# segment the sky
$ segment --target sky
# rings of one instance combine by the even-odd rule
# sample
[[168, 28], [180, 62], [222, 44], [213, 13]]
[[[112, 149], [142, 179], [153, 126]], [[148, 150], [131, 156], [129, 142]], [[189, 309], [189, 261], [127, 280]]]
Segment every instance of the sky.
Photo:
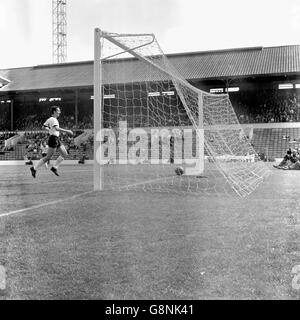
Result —
[[[300, 0], [169, 0], [67, 0], [67, 62], [93, 60], [93, 31], [95, 27], [111, 32], [120, 33], [154, 33], [160, 45], [165, 53], [173, 53], [259, 46], [276, 46], [300, 44]], [[0, 69], [52, 63], [52, 0], [0, 0]]]

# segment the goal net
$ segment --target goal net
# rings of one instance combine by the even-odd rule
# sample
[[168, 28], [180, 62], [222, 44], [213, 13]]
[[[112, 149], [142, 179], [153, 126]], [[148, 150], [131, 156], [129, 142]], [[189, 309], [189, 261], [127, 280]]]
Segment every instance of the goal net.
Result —
[[153, 34], [114, 34], [95, 29], [94, 96], [94, 190], [134, 190], [180, 192], [211, 194], [233, 193], [241, 197], [247, 196], [262, 182], [268, 171], [264, 163], [258, 159], [257, 155], [239, 123], [227, 94], [209, 94], [192, 85], [181, 76], [184, 66], [178, 63], [174, 66], [164, 54]]

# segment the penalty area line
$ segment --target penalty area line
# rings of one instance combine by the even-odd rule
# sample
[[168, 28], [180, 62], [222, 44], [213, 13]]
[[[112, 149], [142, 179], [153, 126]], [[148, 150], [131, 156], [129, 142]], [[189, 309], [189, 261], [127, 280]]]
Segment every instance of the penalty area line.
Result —
[[33, 210], [44, 207], [54, 205], [56, 205], [60, 203], [78, 198], [95, 192], [94, 190], [90, 191], [89, 191], [74, 195], [70, 197], [52, 201], [29, 207], [21, 209], [8, 212], [1, 214], [0, 213], [0, 218], [18, 214], [25, 212], [29, 210]]

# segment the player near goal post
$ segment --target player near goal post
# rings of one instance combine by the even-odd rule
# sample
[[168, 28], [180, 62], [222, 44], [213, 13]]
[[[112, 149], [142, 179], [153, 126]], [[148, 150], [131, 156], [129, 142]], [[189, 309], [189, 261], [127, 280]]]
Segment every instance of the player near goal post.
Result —
[[59, 176], [58, 172], [58, 168], [64, 159], [68, 154], [64, 146], [61, 142], [59, 138], [60, 132], [64, 132], [70, 135], [73, 135], [73, 131], [65, 129], [59, 127], [59, 123], [57, 119], [61, 113], [60, 107], [54, 105], [51, 109], [51, 117], [43, 124], [43, 128], [47, 130], [50, 135], [48, 141], [48, 148], [47, 155], [38, 161], [38, 163], [30, 168], [32, 175], [35, 179], [37, 170], [48, 162], [52, 157], [56, 149], [60, 154], [55, 163], [50, 170], [56, 175]]

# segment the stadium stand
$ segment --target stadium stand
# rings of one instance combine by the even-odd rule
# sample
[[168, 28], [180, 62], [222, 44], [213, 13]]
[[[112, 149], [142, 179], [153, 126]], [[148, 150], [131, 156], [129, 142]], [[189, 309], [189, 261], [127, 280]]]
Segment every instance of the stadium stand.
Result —
[[[297, 146], [297, 140], [300, 136], [298, 126], [300, 129], [300, 45], [272, 47], [258, 47], [172, 54], [168, 55], [169, 60], [179, 72], [194, 85], [208, 92], [212, 89], [219, 88], [221, 93], [229, 92], [230, 99], [240, 122], [253, 128], [250, 138], [257, 152], [266, 153], [271, 157], [282, 157], [288, 147], [292, 145]], [[71, 157], [81, 156], [86, 151], [91, 159], [93, 153], [89, 151], [93, 142], [91, 137], [78, 144], [78, 137], [86, 130], [93, 129], [93, 61], [78, 62], [6, 69], [0, 70], [0, 107], [0, 139], [1, 157], [16, 159], [23, 159], [26, 154], [27, 150], [23, 143], [5, 147], [6, 140], [19, 132], [28, 131], [29, 137], [34, 136], [34, 131], [40, 131], [42, 123], [49, 115], [49, 107], [55, 103], [62, 106], [63, 112], [60, 118], [60, 126], [77, 131], [75, 148], [70, 141]], [[135, 74], [134, 69], [135, 60], [128, 59], [128, 71], [123, 83], [130, 82], [141, 83], [145, 81], [143, 72]], [[119, 119], [119, 115], [109, 112], [110, 122], [115, 124]], [[117, 71], [117, 61], [111, 62], [106, 67]], [[145, 118], [141, 120], [140, 126], [144, 126], [149, 119]], [[127, 117], [128, 122], [137, 123], [134, 118]], [[134, 101], [126, 101], [127, 106], [134, 106]], [[236, 87], [237, 91], [228, 91], [231, 87]], [[278, 124], [277, 127], [269, 127], [268, 124]], [[36, 141], [40, 139], [37, 132], [37, 138], [30, 138]], [[281, 124], [292, 124], [283, 128]], [[280, 85], [285, 86], [284, 90], [280, 90]], [[266, 126], [257, 126], [264, 123]]]
[[256, 151], [262, 154], [265, 154], [269, 159], [276, 158], [282, 158], [286, 151], [286, 150], [290, 148], [295, 149], [300, 147], [300, 128], [266, 128], [262, 129], [254, 129], [253, 134], [252, 143]]
[[[11, 133], [9, 132], [5, 133], [0, 136], [1, 146], [0, 160], [18, 160], [31, 159], [35, 160], [40, 158], [41, 152], [40, 146], [42, 141], [46, 140], [47, 137], [45, 132], [41, 131], [31, 131], [33, 132]], [[93, 144], [90, 137], [83, 143], [75, 145], [73, 138], [62, 136], [62, 141], [66, 147], [68, 151], [69, 155], [68, 159], [73, 160], [80, 160], [84, 155], [86, 159], [93, 159]], [[13, 144], [5, 147], [5, 141], [10, 140], [13, 136], [17, 141]], [[77, 135], [82, 134], [82, 131], [75, 131], [75, 140]]]
[[231, 100], [239, 119], [240, 123], [250, 123], [295, 122], [300, 121], [300, 93], [277, 90], [270, 90], [266, 91], [262, 90], [261, 92], [254, 93], [256, 94], [246, 93], [231, 95]]

